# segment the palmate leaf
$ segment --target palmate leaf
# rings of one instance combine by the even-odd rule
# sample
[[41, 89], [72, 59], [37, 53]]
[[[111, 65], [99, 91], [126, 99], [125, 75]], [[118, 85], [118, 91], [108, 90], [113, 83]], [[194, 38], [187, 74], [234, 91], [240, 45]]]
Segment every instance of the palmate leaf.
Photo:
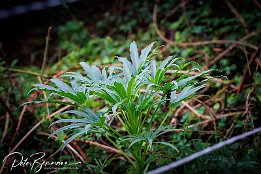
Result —
[[[153, 145], [153, 143], [155, 143], [159, 144], [160, 142], [154, 142], [158, 136], [159, 137], [161, 135], [174, 130], [171, 126], [164, 126], [159, 128], [155, 131], [149, 130], [142, 133], [144, 134], [140, 134], [128, 135], [122, 138], [121, 141], [128, 141], [130, 142], [129, 147], [130, 148], [134, 145], [139, 142], [144, 142], [148, 143], [148, 147], [151, 149]], [[167, 142], [165, 145], [169, 145]], [[172, 145], [174, 148], [174, 149], [176, 148]], [[164, 143], [160, 143], [162, 144], [164, 144]], [[170, 145], [171, 147], [171, 144]]]
[[159, 67], [160, 68], [157, 68], [156, 63], [156, 62], [152, 60], [151, 63], [151, 77], [150, 81], [156, 84], [160, 84], [163, 80], [168, 70], [174, 66], [175, 67], [179, 68], [180, 67], [176, 64], [173, 63], [180, 59], [181, 58], [175, 58], [172, 56], [170, 56], [162, 62]]
[[91, 109], [86, 107], [82, 107], [83, 110], [96, 121], [97, 121], [101, 118], [102, 114], [101, 112], [95, 112]]
[[[150, 65], [149, 64], [145, 62], [149, 61], [147, 60], [149, 52], [150, 52], [152, 47], [153, 47], [154, 43], [154, 42], [150, 44], [150, 45], [143, 49], [142, 50], [140, 56], [139, 55], [137, 46], [135, 42], [133, 41], [130, 46], [130, 53], [131, 61], [130, 61], [125, 58], [119, 58], [119, 61], [123, 63], [123, 73], [125, 74], [125, 78], [129, 81], [131, 77], [131, 75], [135, 75], [134, 76], [138, 74], [142, 71], [142, 68], [145, 68]], [[143, 71], [144, 73], [144, 70]]]
[[[136, 43], [132, 42], [130, 46], [130, 61], [126, 58], [117, 58], [121, 62], [123, 66], [112, 66], [104, 68], [101, 70], [96, 66], [92, 66], [84, 62], [79, 62], [87, 75], [74, 72], [67, 73], [61, 77], [69, 78], [70, 84], [58, 79], [51, 80], [55, 85], [55, 87], [38, 83], [34, 87], [51, 92], [47, 100], [55, 94], [61, 97], [70, 99], [79, 109], [67, 111], [64, 113], [73, 114], [82, 117], [77, 119], [62, 119], [54, 122], [50, 125], [61, 123], [69, 124], [53, 132], [51, 136], [63, 131], [74, 131], [71, 135], [64, 143], [63, 148], [70, 142], [77, 137], [87, 133], [98, 133], [112, 136], [116, 142], [120, 137], [120, 142], [124, 142], [121, 146], [122, 150], [129, 149], [130, 153], [140, 148], [140, 152], [144, 152], [148, 150], [152, 151], [159, 148], [154, 148], [153, 145], [157, 147], [168, 146], [176, 150], [175, 146], [167, 142], [159, 142], [158, 138], [165, 133], [173, 131], [172, 127], [162, 127], [170, 114], [166, 114], [165, 118], [161, 119], [162, 114], [159, 114], [161, 107], [166, 101], [170, 100], [169, 108], [193, 96], [200, 90], [205, 87], [204, 80], [197, 83], [197, 78], [205, 77], [210, 70], [192, 76], [188, 73], [180, 76], [179, 71], [187, 68], [190, 63], [182, 64], [176, 64], [180, 58], [170, 56], [164, 60], [160, 65], [155, 60], [151, 60], [153, 55], [159, 55], [155, 50], [151, 51], [154, 43], [141, 50], [140, 56]], [[103, 110], [103, 114], [99, 112], [95, 112], [91, 109], [86, 107], [89, 96], [95, 100], [100, 98], [109, 105]], [[121, 132], [116, 133], [113, 127], [109, 128], [111, 121], [115, 117], [120, 121], [121, 125], [126, 131], [121, 137]], [[153, 123], [158, 117], [162, 124], [156, 130], [152, 130]], [[172, 74], [166, 72], [171, 69], [176, 71]], [[145, 93], [140, 89], [146, 89]], [[113, 114], [113, 118], [108, 116]], [[167, 95], [171, 92], [170, 97]]]
[[[75, 134], [67, 139], [64, 144], [62, 148], [63, 148], [76, 137], [85, 133], [87, 134], [89, 130], [91, 130], [95, 128], [97, 128], [98, 131], [103, 131], [103, 128], [101, 127], [105, 122], [105, 118], [101, 113], [97, 113], [90, 109], [85, 107], [82, 107], [83, 111], [74, 110], [70, 110], [63, 113], [63, 114], [68, 113], [75, 114], [83, 117], [85, 118], [77, 119], [61, 119], [54, 122], [49, 126], [52, 126], [53, 124], [64, 123], [72, 123], [72, 124], [65, 126], [53, 132], [50, 136], [52, 136], [62, 131], [65, 131], [70, 129], [79, 130], [80, 130], [80, 132]], [[82, 128], [80, 127], [84, 127], [84, 129]]]

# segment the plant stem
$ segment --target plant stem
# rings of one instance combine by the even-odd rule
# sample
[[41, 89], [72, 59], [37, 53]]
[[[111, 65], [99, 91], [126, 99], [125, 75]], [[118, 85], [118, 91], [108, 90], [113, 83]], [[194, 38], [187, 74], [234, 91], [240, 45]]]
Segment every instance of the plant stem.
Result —
[[151, 118], [151, 119], [147, 127], [148, 128], [150, 128], [153, 121], [154, 121], [155, 117], [156, 114], [161, 105], [163, 100], [162, 99], [164, 99], [166, 95], [165, 93], [164, 93], [160, 102], [159, 103]]
[[134, 166], [135, 166], [135, 164], [133, 160], [131, 160], [125, 152], [112, 140], [110, 138], [107, 134], [106, 137], [119, 151], [120, 151], [125, 158], [129, 160], [130, 163]]
[[165, 122], [168, 117], [169, 117], [172, 112], [171, 107], [170, 109], [167, 113], [160, 125], [159, 128], [161, 128]]
[[[9, 67], [9, 71], [17, 72], [20, 73], [32, 75], [37, 76], [41, 76], [41, 74], [39, 73], [28, 71], [20, 69], [10, 68]], [[43, 77], [47, 78], [46, 74], [45, 76], [44, 74]], [[6, 69], [5, 66], [4, 69]]]

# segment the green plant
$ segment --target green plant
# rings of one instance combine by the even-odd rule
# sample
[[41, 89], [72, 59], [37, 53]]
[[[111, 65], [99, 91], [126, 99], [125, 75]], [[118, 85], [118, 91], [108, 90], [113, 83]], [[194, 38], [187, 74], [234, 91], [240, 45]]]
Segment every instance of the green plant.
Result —
[[[196, 79], [203, 76], [207, 76], [211, 70], [201, 72], [196, 75], [192, 76], [188, 73], [180, 75], [179, 71], [189, 66], [192, 62], [185, 63], [180, 65], [176, 64], [182, 58], [177, 58], [170, 56], [159, 65], [157, 63], [153, 57], [157, 56], [161, 56], [158, 51], [159, 47], [155, 49], [151, 52], [154, 43], [143, 49], [139, 55], [136, 43], [132, 42], [130, 46], [130, 61], [126, 58], [119, 57], [119, 61], [122, 62], [122, 66], [115, 66], [105, 67], [101, 70], [95, 66], [91, 66], [84, 62], [80, 63], [87, 75], [76, 72], [70, 72], [63, 75], [63, 81], [59, 79], [50, 79], [57, 87], [41, 84], [35, 84], [34, 86], [50, 93], [48, 98], [55, 98], [54, 95], [68, 99], [72, 102], [62, 103], [69, 105], [74, 105], [76, 109], [67, 111], [64, 113], [73, 114], [83, 118], [62, 119], [55, 121], [51, 125], [62, 123], [70, 123], [70, 124], [54, 131], [50, 136], [57, 134], [64, 131], [72, 131], [71, 136], [64, 142], [63, 147], [78, 136], [85, 134], [89, 135], [96, 134], [106, 137], [108, 141], [120, 151], [133, 166], [129, 169], [132, 173], [145, 173], [153, 159], [148, 158], [152, 155], [159, 153], [162, 148], [171, 148], [178, 151], [174, 145], [166, 141], [160, 141], [158, 137], [174, 130], [171, 125], [166, 124], [167, 118], [171, 116], [176, 107], [183, 101], [193, 97], [197, 91], [207, 86], [204, 82], [209, 79], [198, 81]], [[87, 101], [91, 99], [102, 99], [109, 107], [95, 111], [87, 107]], [[113, 124], [113, 120], [119, 121], [123, 131], [119, 132]], [[167, 106], [169, 111], [162, 115], [161, 106]], [[54, 101], [49, 100], [49, 102], [56, 102], [60, 103], [61, 99]], [[169, 71], [171, 68], [176, 70]], [[190, 69], [193, 71], [197, 69]]]

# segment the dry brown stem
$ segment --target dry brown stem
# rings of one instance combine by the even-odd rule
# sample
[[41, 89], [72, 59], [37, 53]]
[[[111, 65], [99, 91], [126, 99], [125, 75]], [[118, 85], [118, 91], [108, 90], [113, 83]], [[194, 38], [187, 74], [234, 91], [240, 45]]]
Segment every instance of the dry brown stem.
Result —
[[259, 0], [253, 0], [253, 1], [260, 10], [261, 10], [261, 4], [257, 1]]
[[[231, 45], [230, 46], [215, 57], [210, 63], [210, 65], [212, 65], [219, 61], [219, 60], [227, 54], [237, 46], [237, 44], [235, 43]], [[245, 40], [246, 40], [254, 36], [259, 33], [260, 33], [260, 30], [256, 31], [255, 31], [248, 34], [241, 38], [239, 41], [242, 42]], [[256, 48], [257, 50], [257, 47]]]
[[7, 132], [10, 119], [10, 115], [9, 112], [6, 111], [6, 118], [5, 125], [2, 137], [1, 138], [1, 142], [3, 143], [5, 137]]
[[260, 55], [261, 49], [261, 43], [260, 43], [257, 50], [256, 51], [252, 56], [250, 60], [248, 61], [247, 66], [241, 79], [240, 84], [238, 88], [237, 94], [238, 92], [238, 95], [241, 91], [244, 85], [245, 81], [248, 77], [251, 77], [250, 73], [249, 75], [250, 69], [250, 68], [255, 59], [256, 58]]

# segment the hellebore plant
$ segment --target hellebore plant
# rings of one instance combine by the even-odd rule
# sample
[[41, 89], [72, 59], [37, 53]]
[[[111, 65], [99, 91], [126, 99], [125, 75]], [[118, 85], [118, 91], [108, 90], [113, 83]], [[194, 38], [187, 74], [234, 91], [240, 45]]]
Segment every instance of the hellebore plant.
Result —
[[[76, 106], [74, 110], [70, 110], [63, 113], [76, 115], [77, 117], [73, 119], [61, 119], [50, 124], [69, 123], [69, 124], [54, 131], [50, 136], [57, 134], [63, 131], [72, 132], [71, 136], [64, 142], [63, 148], [74, 139], [83, 135], [93, 135], [95, 133], [107, 138], [113, 146], [122, 152], [126, 159], [134, 166], [130, 169], [132, 173], [145, 173], [149, 166], [148, 157], [155, 153], [165, 146], [177, 151], [179, 150], [171, 143], [164, 141], [159, 141], [157, 137], [174, 130], [172, 126], [166, 123], [167, 119], [178, 105], [182, 102], [196, 95], [196, 92], [205, 87], [206, 87], [205, 80], [200, 81], [196, 81], [198, 77], [206, 76], [210, 70], [202, 72], [190, 77], [189, 73], [180, 75], [179, 71], [191, 64], [191, 62], [178, 65], [177, 62], [183, 59], [170, 56], [164, 60], [161, 64], [157, 63], [153, 57], [159, 56], [158, 48], [151, 51], [154, 44], [153, 42], [139, 53], [135, 41], [130, 44], [130, 61], [126, 58], [117, 58], [123, 66], [115, 66], [105, 67], [101, 70], [96, 66], [91, 66], [84, 62], [79, 62], [86, 74], [82, 74], [77, 72], [69, 72], [64, 74], [61, 79], [50, 79], [56, 87], [42, 84], [35, 84], [34, 86], [42, 90], [50, 92], [48, 99], [54, 95], [71, 100], [71, 103], [66, 103]], [[87, 107], [87, 103], [89, 99], [93, 100], [98, 99], [104, 101], [108, 107], [99, 111], [95, 111]], [[119, 132], [111, 122], [116, 119], [120, 124], [123, 131]], [[167, 105], [169, 112], [162, 114], [161, 108]], [[173, 70], [170, 74], [168, 70]]]

